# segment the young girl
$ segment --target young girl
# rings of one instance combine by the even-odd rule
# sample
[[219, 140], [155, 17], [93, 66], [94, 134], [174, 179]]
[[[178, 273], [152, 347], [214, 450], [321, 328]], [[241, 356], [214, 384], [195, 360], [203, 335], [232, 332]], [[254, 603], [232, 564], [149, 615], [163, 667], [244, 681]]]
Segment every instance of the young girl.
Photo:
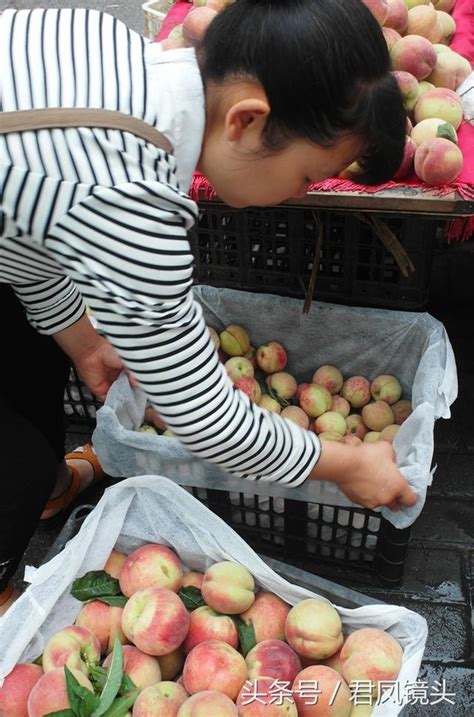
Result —
[[[321, 444], [315, 435], [254, 405], [234, 389], [217, 354], [192, 293], [192, 260], [187, 234], [197, 219], [197, 206], [186, 194], [196, 167], [208, 178], [222, 200], [234, 207], [275, 204], [305, 194], [309, 184], [337, 174], [357, 158], [369, 183], [388, 180], [402, 161], [406, 118], [398, 89], [389, 71], [389, 57], [381, 30], [361, 0], [239, 0], [213, 20], [197, 59], [194, 49], [164, 51], [160, 44], [149, 43], [111, 16], [88, 10], [5, 11], [0, 17], [0, 96], [2, 112], [39, 108], [105, 108], [136, 117], [164, 133], [174, 149], [173, 155], [124, 130], [85, 127], [45, 129], [0, 134], [1, 208], [0, 281], [11, 285], [37, 332], [51, 337], [77, 366], [88, 386], [102, 397], [124, 363], [165, 421], [190, 451], [247, 480], [279, 481], [295, 488], [308, 479], [335, 481], [351, 500], [366, 507], [412, 505], [417, 498], [396, 467], [392, 447], [386, 443], [353, 447], [337, 443]], [[0, 391], [1, 423], [6, 430], [0, 431], [2, 463], [15, 471], [1, 476], [8, 486], [0, 505], [0, 603], [8, 604], [9, 583], [53, 486], [58, 460], [48, 443]], [[96, 334], [85, 315], [83, 296], [110, 344]], [[18, 337], [13, 329], [4, 338], [3, 352], [14, 352]], [[23, 452], [11, 437], [13, 426], [20, 427]], [[94, 477], [90, 463], [83, 473], [82, 487]]]

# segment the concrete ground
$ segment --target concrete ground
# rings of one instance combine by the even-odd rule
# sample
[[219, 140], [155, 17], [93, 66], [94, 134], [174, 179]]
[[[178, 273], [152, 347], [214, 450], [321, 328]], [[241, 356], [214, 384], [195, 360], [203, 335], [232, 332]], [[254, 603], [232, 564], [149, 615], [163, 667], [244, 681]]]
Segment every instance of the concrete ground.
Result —
[[[373, 582], [368, 584], [356, 576], [345, 574], [322, 565], [315, 566], [315, 572], [384, 601], [405, 606], [422, 614], [429, 623], [429, 635], [420, 680], [429, 686], [431, 696], [437, 680], [445, 683], [446, 691], [455, 695], [435, 705], [432, 696], [428, 705], [422, 703], [426, 692], [421, 689], [420, 703], [409, 707], [404, 714], [408, 717], [449, 717], [472, 717], [474, 713], [474, 677], [473, 606], [474, 573], [473, 524], [474, 482], [474, 342], [472, 311], [474, 304], [474, 249], [472, 244], [454, 247], [440, 253], [433, 275], [432, 302], [429, 307], [430, 312], [445, 323], [455, 350], [460, 376], [460, 396], [454, 407], [453, 418], [437, 424], [434, 462], [438, 467], [423, 513], [415, 524], [405, 568], [405, 576], [401, 587], [388, 589]], [[119, 0], [114, 3], [96, 1], [76, 3], [60, 0], [50, 2], [43, 0], [41, 7], [92, 7], [112, 13], [141, 33], [143, 26], [141, 3], [134, 0]], [[62, 527], [60, 523], [53, 526], [38, 528], [23, 562], [37, 566], [41, 563]], [[8, 1], [0, 0], [0, 11], [8, 7], [20, 8], [38, 6], [33, 0]], [[97, 502], [105, 485], [80, 496], [78, 504]], [[88, 439], [89, 435], [68, 435], [68, 450]], [[21, 568], [16, 576], [20, 584], [22, 572]]]

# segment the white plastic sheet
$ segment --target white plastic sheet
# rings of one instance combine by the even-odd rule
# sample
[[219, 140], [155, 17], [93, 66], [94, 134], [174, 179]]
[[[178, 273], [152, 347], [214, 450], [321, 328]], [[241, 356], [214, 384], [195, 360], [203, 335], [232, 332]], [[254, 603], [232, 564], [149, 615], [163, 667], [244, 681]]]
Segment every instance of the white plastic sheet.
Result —
[[[0, 622], [0, 683], [18, 661], [32, 661], [41, 654], [48, 639], [58, 631], [74, 621], [82, 605], [69, 594], [72, 581], [88, 571], [102, 568], [114, 546], [127, 553], [148, 541], [165, 544], [175, 549], [187, 568], [202, 571], [216, 561], [225, 560], [236, 561], [249, 569], [260, 588], [272, 591], [291, 604], [317, 595], [301, 587], [289, 583], [274, 572], [230, 527], [187, 492], [164, 477], [140, 476], [120, 483], [108, 489], [94, 510], [87, 518], [77, 536], [70, 541], [61, 553], [37, 570], [31, 568], [26, 572], [31, 585]], [[368, 605], [354, 610], [336, 606], [341, 616], [345, 634], [364, 627], [376, 627], [386, 630], [401, 643], [404, 650], [403, 664], [399, 679], [402, 686], [417, 679], [427, 635], [426, 621], [416, 613], [401, 607], [389, 605]], [[372, 717], [396, 717], [402, 708], [393, 702], [376, 707]]]
[[[432, 480], [431, 467], [434, 440], [433, 433], [436, 418], [450, 418], [450, 407], [457, 395], [457, 374], [454, 353], [443, 325], [428, 314], [351, 307], [313, 302], [309, 315], [302, 315], [302, 301], [278, 296], [199, 286], [194, 291], [196, 299], [201, 303], [208, 325], [220, 330], [230, 323], [240, 324], [248, 329], [255, 347], [271, 339], [279, 341], [288, 349], [289, 361], [286, 369], [300, 382], [309, 381], [319, 365], [330, 364], [338, 366], [346, 377], [360, 374], [372, 379], [381, 374], [395, 374], [403, 385], [404, 397], [412, 399], [415, 410], [398, 432], [394, 443], [399, 467], [419, 497], [415, 506], [395, 513], [385, 508], [381, 513], [398, 528], [406, 528], [414, 522], [423, 508], [427, 489]], [[143, 421], [146, 398], [142, 391], [131, 389], [123, 376], [110, 390], [104, 407], [99, 410], [97, 427], [93, 437], [94, 446], [107, 473], [119, 477], [162, 472], [160, 460], [165, 456], [188, 461], [191, 455], [177, 440], [136, 432]], [[346, 506], [352, 505], [335, 485], [327, 482], [308, 481], [301, 488], [283, 489], [267, 482], [264, 488], [254, 491], [267, 496], [289, 496], [323, 504]], [[247, 481], [230, 479], [228, 484], [236, 489]]]

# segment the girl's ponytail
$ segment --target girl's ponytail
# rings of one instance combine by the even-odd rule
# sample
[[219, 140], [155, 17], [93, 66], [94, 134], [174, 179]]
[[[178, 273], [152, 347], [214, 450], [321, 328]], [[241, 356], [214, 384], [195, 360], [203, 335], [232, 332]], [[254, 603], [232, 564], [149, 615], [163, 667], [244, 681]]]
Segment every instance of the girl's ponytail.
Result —
[[366, 6], [359, 0], [237, 0], [214, 19], [207, 32], [202, 47], [202, 71], [204, 81], [220, 83], [241, 78], [255, 78], [265, 90], [271, 109], [264, 137], [268, 149], [279, 149], [291, 138], [304, 138], [321, 145], [331, 145], [342, 133], [358, 133], [364, 140], [367, 152], [362, 161], [365, 171], [361, 179], [367, 183], [379, 183], [391, 178], [401, 163], [405, 138], [406, 118], [397, 84], [391, 75], [388, 50], [380, 27]]

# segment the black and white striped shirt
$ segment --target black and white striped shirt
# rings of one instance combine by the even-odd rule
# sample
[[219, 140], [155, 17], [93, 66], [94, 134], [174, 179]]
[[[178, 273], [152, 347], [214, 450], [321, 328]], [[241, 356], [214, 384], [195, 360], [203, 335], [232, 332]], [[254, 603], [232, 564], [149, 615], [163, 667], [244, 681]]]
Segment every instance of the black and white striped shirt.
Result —
[[244, 478], [278, 481], [296, 486], [304, 481], [320, 455], [318, 437], [250, 403], [246, 396], [234, 389], [214, 349], [200, 310], [192, 295], [192, 259], [187, 234], [197, 218], [197, 206], [181, 189], [188, 189], [200, 152], [205, 120], [203, 88], [193, 49], [164, 52], [160, 45], [149, 43], [110, 15], [88, 10], [45, 10], [5, 11], [0, 17], [0, 111], [49, 107], [99, 107], [131, 114], [164, 131], [175, 148], [173, 157], [127, 132], [82, 128], [46, 130], [0, 135], [0, 281], [10, 283], [25, 306], [31, 323], [42, 333], [53, 334], [73, 324], [84, 314], [83, 296], [101, 328], [139, 382], [162, 417], [189, 450]]

